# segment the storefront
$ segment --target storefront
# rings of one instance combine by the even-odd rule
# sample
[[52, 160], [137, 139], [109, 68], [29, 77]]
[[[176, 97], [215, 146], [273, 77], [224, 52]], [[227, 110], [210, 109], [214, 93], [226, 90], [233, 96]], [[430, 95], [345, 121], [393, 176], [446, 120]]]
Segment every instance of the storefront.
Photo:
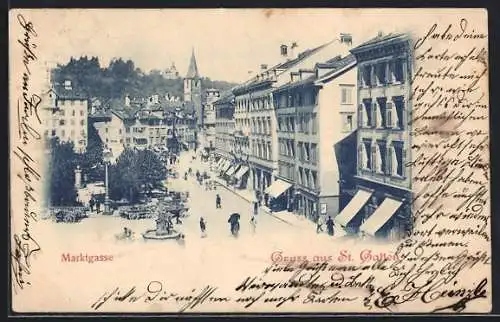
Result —
[[236, 187], [240, 189], [246, 189], [249, 175], [249, 167], [246, 165], [242, 164], [239, 168], [234, 174], [234, 178], [236, 182]]
[[411, 215], [411, 192], [397, 187], [377, 183], [363, 180], [359, 186], [354, 196], [339, 214], [335, 217], [335, 221], [343, 227], [348, 233], [357, 234], [374, 237], [387, 238], [394, 240], [398, 240], [403, 238], [412, 230]]
[[268, 206], [274, 211], [280, 211], [287, 210], [288, 206], [287, 200], [287, 196], [286, 192], [292, 187], [291, 183], [284, 181], [280, 179], [276, 179], [265, 191], [266, 196], [267, 195], [269, 199]]

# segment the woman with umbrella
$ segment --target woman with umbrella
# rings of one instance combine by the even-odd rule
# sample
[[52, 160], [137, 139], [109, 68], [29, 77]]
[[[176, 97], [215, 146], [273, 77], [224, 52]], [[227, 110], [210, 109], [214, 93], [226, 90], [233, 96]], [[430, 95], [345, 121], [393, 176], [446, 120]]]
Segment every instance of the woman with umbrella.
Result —
[[228, 223], [230, 223], [231, 231], [231, 233], [235, 236], [238, 234], [239, 230], [239, 224], [240, 214], [236, 213], [232, 213], [234, 214], [231, 214], [228, 220]]

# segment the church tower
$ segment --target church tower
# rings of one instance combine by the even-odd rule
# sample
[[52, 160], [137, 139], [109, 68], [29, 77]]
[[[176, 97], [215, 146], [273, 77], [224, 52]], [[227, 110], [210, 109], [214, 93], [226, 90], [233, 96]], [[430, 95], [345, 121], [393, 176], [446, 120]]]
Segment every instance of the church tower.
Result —
[[187, 74], [184, 80], [184, 102], [192, 102], [196, 112], [197, 122], [198, 127], [202, 126], [203, 119], [202, 110], [202, 105], [201, 98], [202, 100], [201, 80], [197, 66], [195, 55], [193, 49]]

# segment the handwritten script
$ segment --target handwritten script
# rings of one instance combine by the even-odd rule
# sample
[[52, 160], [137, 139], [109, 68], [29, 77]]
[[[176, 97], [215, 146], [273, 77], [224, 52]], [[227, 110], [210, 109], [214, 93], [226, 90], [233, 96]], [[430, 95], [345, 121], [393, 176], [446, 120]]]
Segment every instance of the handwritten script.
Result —
[[374, 291], [365, 305], [389, 308], [400, 303], [418, 300], [425, 304], [430, 304], [429, 309], [435, 312], [462, 312], [473, 301], [486, 300], [490, 269], [489, 243], [490, 239], [488, 98], [487, 83], [488, 70], [487, 35], [480, 31], [481, 27], [466, 19], [458, 19], [456, 23], [448, 24], [433, 23], [423, 35], [418, 36], [414, 44], [415, 70], [412, 85], [413, 112], [411, 126], [413, 160], [406, 165], [412, 169], [414, 197], [414, 234], [398, 247], [398, 257], [402, 259], [399, 267], [394, 272], [386, 285]]
[[23, 68], [20, 83], [22, 90], [21, 96], [17, 101], [17, 112], [18, 120], [17, 124], [19, 143], [14, 149], [15, 161], [20, 162], [20, 170], [14, 178], [21, 181], [23, 189], [22, 193], [24, 204], [23, 212], [24, 216], [22, 232], [13, 234], [11, 257], [11, 271], [14, 284], [14, 290], [22, 289], [31, 284], [28, 276], [32, 273], [32, 257], [42, 250], [32, 233], [31, 224], [39, 219], [35, 207], [39, 198], [35, 183], [41, 180], [38, 161], [31, 153], [30, 149], [41, 140], [41, 135], [37, 129], [42, 123], [38, 110], [42, 100], [40, 96], [32, 92], [32, 64], [39, 59], [36, 52], [37, 46], [34, 40], [38, 35], [32, 22], [26, 19], [22, 14], [18, 14], [16, 18], [22, 30], [23, 37], [16, 42], [22, 47], [22, 55], [21, 59]]

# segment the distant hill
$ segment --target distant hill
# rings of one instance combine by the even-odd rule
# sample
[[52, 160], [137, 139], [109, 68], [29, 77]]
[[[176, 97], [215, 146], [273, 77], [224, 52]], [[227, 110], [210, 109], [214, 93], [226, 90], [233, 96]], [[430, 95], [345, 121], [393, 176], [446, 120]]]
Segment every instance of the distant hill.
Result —
[[[140, 69], [135, 67], [134, 61], [129, 60], [125, 61], [120, 58], [112, 60], [108, 67], [101, 67], [97, 57], [90, 57], [84, 56], [77, 59], [72, 57], [68, 63], [64, 65], [59, 65], [52, 71], [52, 80], [61, 84], [66, 80], [71, 80], [74, 87], [78, 88], [90, 97], [121, 98], [127, 94], [133, 97], [145, 97], [155, 94], [169, 94], [175, 96], [183, 97], [183, 79], [168, 79], [162, 75], [159, 71], [152, 71], [146, 74]], [[227, 90], [238, 84], [219, 80], [212, 80], [206, 77], [202, 79], [202, 89], [214, 88], [223, 91]]]

